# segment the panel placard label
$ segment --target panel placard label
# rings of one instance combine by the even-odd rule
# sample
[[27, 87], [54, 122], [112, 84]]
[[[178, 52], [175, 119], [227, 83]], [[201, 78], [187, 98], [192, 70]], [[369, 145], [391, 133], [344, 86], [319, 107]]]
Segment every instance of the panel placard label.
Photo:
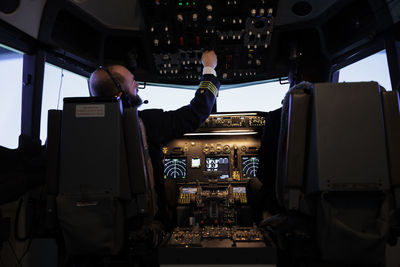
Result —
[[77, 118], [84, 117], [105, 117], [105, 104], [92, 104], [90, 105], [76, 105], [75, 115]]

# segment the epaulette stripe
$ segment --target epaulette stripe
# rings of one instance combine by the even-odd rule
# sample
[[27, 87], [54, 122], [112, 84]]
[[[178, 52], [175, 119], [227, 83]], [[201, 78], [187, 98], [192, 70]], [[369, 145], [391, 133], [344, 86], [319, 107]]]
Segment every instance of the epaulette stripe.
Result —
[[210, 81], [202, 81], [199, 86], [199, 88], [203, 89], [207, 89], [212, 93], [213, 93], [216, 98], [218, 94], [218, 90], [214, 84]]

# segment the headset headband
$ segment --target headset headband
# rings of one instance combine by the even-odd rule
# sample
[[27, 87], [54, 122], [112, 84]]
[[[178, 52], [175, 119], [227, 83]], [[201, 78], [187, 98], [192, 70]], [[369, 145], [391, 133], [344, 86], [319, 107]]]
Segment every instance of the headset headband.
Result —
[[125, 91], [123, 91], [121, 86], [117, 79], [116, 79], [106, 67], [100, 66], [99, 65], [98, 69], [105, 71], [111, 79], [119, 91], [123, 93]]

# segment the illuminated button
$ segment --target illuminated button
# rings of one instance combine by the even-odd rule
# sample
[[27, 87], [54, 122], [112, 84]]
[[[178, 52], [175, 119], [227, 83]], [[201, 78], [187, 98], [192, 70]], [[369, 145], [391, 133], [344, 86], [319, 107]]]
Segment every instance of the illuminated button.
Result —
[[168, 26], [165, 26], [165, 30], [167, 33], [168, 29]]
[[168, 46], [169, 45], [171, 44], [171, 40], [168, 39], [167, 42]]
[[254, 16], [255, 16], [257, 11], [255, 10], [257, 9], [251, 9], [251, 15]]
[[168, 65], [169, 69], [171, 67], [171, 63], [169, 63]]
[[272, 7], [271, 9], [270, 7], [268, 10], [268, 15], [272, 15], [273, 11]]
[[159, 44], [159, 40], [158, 39], [154, 39], [153, 44], [154, 42], [154, 46], [158, 46]]
[[197, 21], [198, 17], [198, 14], [196, 13], [195, 12], [192, 16], [193, 21]]
[[154, 27], [151, 27], [150, 30], [152, 32], [154, 32]]
[[264, 48], [267, 48], [268, 46], [267, 42], [265, 45], [264, 43]]
[[259, 11], [260, 16], [264, 16], [265, 12], [265, 11], [262, 7]]
[[233, 19], [232, 22], [234, 24], [236, 24], [236, 19]]
[[211, 4], [207, 4], [209, 5], [206, 5], [206, 9], [208, 12], [212, 12], [213, 8]]
[[238, 21], [240, 25], [242, 23], [242, 19], [238, 18], [240, 19]]
[[223, 73], [223, 79], [227, 79], [227, 75], [228, 77], [227, 73]]
[[257, 49], [257, 45], [254, 45], [254, 49]]
[[208, 15], [207, 17], [207, 21], [209, 21], [209, 22], [213, 20], [211, 19], [213, 19], [211, 15]]
[[261, 38], [261, 34], [259, 32], [257, 35], [258, 40], [259, 39]]
[[249, 31], [248, 35], [249, 33], [249, 37], [250, 36], [253, 34], [252, 31]]
[[236, 39], [236, 35], [233, 35], [232, 38], [234, 41]]
[[178, 72], [177, 68], [175, 71], [175, 74], [179, 73]]
[[224, 36], [222, 34], [220, 37], [221, 41], [224, 40]]

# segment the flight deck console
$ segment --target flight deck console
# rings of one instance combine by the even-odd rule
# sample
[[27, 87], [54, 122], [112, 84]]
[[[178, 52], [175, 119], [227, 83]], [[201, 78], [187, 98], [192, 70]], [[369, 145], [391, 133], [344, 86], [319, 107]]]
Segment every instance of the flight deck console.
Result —
[[[178, 194], [176, 202], [176, 219], [177, 225], [170, 235], [167, 245], [159, 250], [160, 263], [165, 264], [222, 264], [275, 264], [276, 252], [272, 243], [267, 234], [262, 232], [252, 221], [252, 213], [247, 194], [247, 184], [250, 179], [257, 177], [257, 171], [259, 167], [259, 158], [258, 154], [261, 134], [266, 122], [264, 113], [256, 112], [244, 113], [222, 113], [212, 114], [199, 129], [171, 142], [163, 148], [164, 158], [164, 179], [174, 182], [177, 188]], [[236, 258], [238, 254], [242, 255], [242, 259]], [[225, 252], [226, 257], [221, 258]]]

